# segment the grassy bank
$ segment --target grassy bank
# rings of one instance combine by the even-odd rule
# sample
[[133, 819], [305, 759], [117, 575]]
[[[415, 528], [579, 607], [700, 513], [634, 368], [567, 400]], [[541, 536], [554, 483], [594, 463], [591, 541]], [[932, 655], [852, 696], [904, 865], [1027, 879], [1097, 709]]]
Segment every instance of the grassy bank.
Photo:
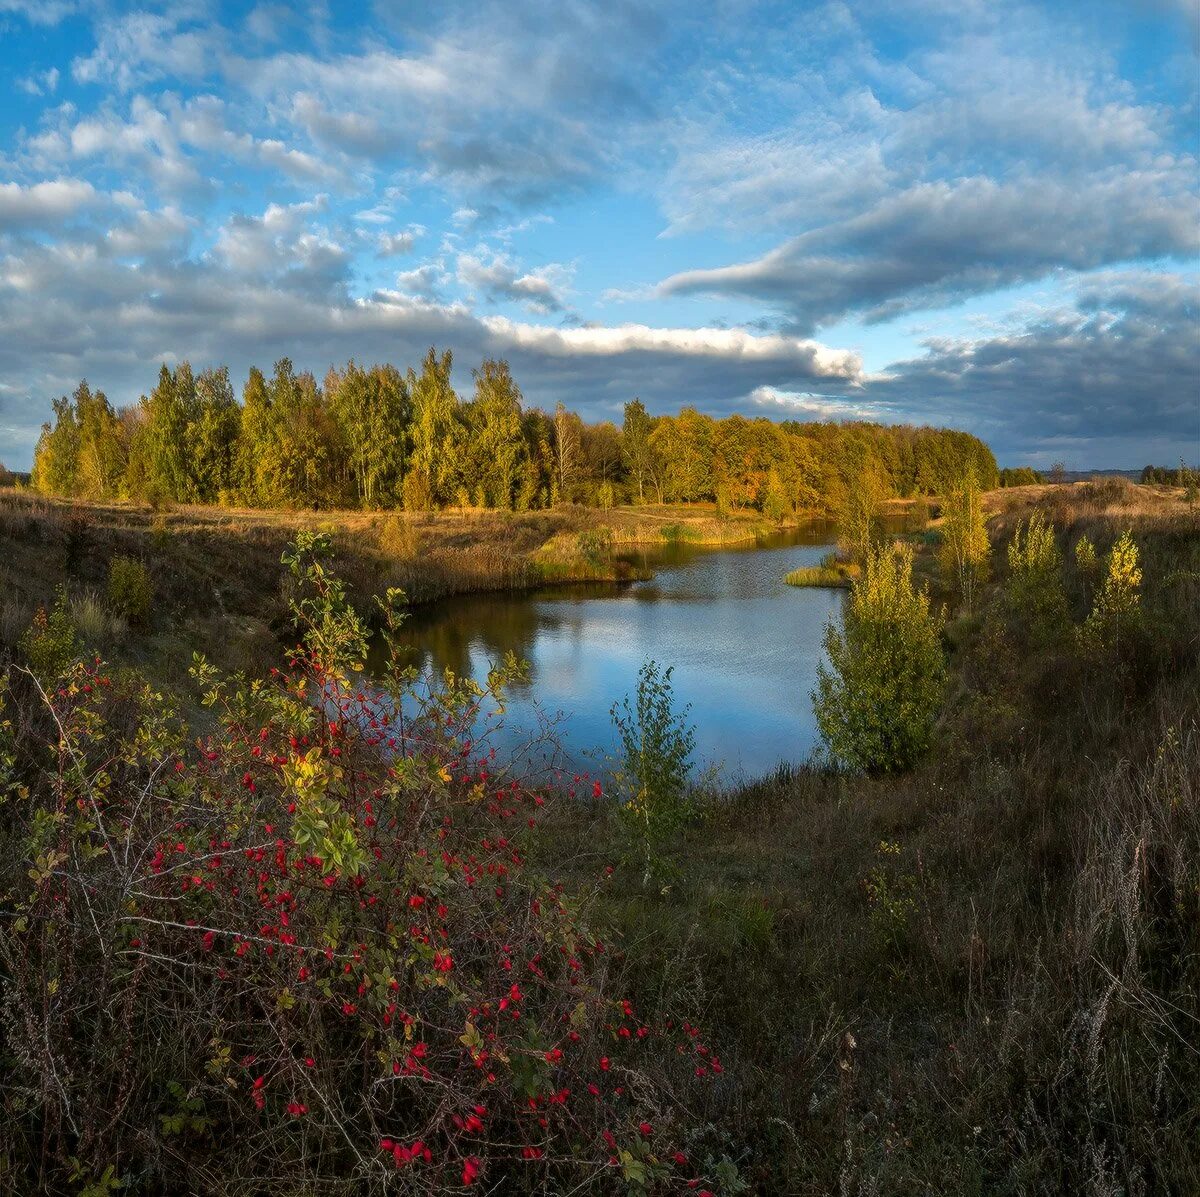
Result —
[[[773, 528], [757, 516], [738, 513], [719, 518], [711, 505], [599, 509], [574, 507], [522, 514], [480, 510], [427, 513], [270, 512], [207, 507], [180, 507], [159, 511], [136, 505], [79, 503], [43, 498], [13, 489], [0, 489], [0, 643], [14, 644], [37, 608], [53, 601], [58, 586], [66, 586], [76, 618], [101, 650], [169, 670], [184, 645], [194, 646], [227, 663], [262, 662], [274, 648], [273, 630], [284, 620], [287, 598], [279, 556], [300, 528], [330, 532], [341, 571], [361, 598], [399, 586], [414, 605], [469, 592], [526, 589], [548, 584], [629, 580], [647, 575], [632, 551], [679, 541], [712, 546], [750, 541]], [[148, 618], [132, 630], [106, 601], [110, 564], [123, 555], [145, 564], [155, 596]]]
[[829, 554], [816, 566], [798, 568], [786, 574], [784, 579], [787, 584], [796, 587], [834, 588], [849, 589], [860, 570], [851, 562], [841, 560], [834, 554]]

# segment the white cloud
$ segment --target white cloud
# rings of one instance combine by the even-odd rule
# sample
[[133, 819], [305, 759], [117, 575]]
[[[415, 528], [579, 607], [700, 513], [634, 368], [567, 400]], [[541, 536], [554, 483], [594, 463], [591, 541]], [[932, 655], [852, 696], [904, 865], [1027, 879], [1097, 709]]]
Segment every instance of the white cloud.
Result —
[[190, 16], [185, 5], [174, 5], [170, 16], [148, 12], [136, 12], [99, 21], [95, 50], [72, 61], [71, 72], [76, 81], [83, 84], [113, 83], [120, 91], [128, 91], [147, 82], [166, 77], [176, 80], [197, 81], [206, 76], [223, 50], [223, 31], [214, 26], [181, 27]]
[[342, 292], [348, 280], [349, 253], [319, 221], [328, 210], [327, 196], [317, 196], [314, 200], [290, 205], [270, 204], [261, 216], [235, 215], [220, 229], [211, 255], [236, 276], [301, 291], [315, 297], [326, 297], [332, 291]]
[[276, 172], [297, 183], [340, 183], [344, 177], [339, 163], [320, 159], [274, 138], [262, 138], [230, 127], [234, 116], [223, 100], [204, 94], [184, 101], [169, 93], [157, 103], [142, 95], [132, 97], [127, 118], [107, 106], [76, 120], [71, 109], [62, 112], [58, 124], [30, 137], [25, 146], [32, 162], [43, 164], [68, 160], [93, 160], [104, 166], [136, 161], [163, 193], [174, 195], [203, 185], [207, 179], [195, 157], [204, 153]]
[[862, 368], [860, 355], [855, 351], [833, 349], [814, 341], [776, 335], [754, 335], [740, 330], [656, 328], [638, 324], [560, 329], [514, 322], [500, 316], [484, 317], [481, 322], [497, 336], [523, 348], [532, 349], [551, 357], [616, 357], [641, 354], [662, 354], [697, 360], [792, 365], [808, 377], [837, 379], [852, 385], [858, 381]]
[[464, 286], [491, 301], [506, 299], [521, 303], [532, 311], [544, 314], [565, 310], [563, 294], [570, 277], [570, 270], [558, 264], [549, 264], [532, 271], [524, 273], [504, 254], [493, 255], [487, 263], [479, 255], [464, 253], [457, 257], [457, 277]]
[[19, 226], [28, 227], [52, 228], [77, 215], [104, 202], [104, 198], [89, 182], [75, 178], [62, 177], [26, 185], [15, 182], [0, 183], [0, 230]]
[[413, 230], [396, 233], [380, 233], [376, 240], [376, 252], [380, 257], [400, 256], [412, 251], [417, 235]]
[[17, 80], [17, 86], [28, 94], [36, 96], [50, 96], [56, 91], [60, 76], [58, 69], [53, 67], [42, 71], [36, 71]]
[[68, 16], [78, 11], [81, 6], [74, 0], [0, 0], [0, 14], [11, 14], [21, 16], [33, 25], [46, 26], [56, 25]]

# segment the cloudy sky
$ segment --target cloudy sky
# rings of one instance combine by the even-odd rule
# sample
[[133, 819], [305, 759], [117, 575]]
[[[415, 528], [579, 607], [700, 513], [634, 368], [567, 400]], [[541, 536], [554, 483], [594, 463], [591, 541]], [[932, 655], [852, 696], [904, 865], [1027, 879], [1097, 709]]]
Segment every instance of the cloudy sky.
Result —
[[282, 354], [317, 372], [348, 358], [413, 363], [430, 344], [454, 349], [461, 386], [483, 355], [507, 356], [529, 402], [551, 407], [559, 398], [591, 418], [615, 418], [635, 394], [660, 413], [691, 404], [709, 412], [933, 422], [982, 434], [1005, 464], [1131, 467], [1200, 456], [1199, 0], [850, 0], [832, 3], [652, 0], [240, 4], [190, 0], [134, 8], [106, 0], [0, 0], [0, 461], [25, 468], [51, 399], [86, 377], [119, 404], [137, 399], [162, 361], [269, 365]]

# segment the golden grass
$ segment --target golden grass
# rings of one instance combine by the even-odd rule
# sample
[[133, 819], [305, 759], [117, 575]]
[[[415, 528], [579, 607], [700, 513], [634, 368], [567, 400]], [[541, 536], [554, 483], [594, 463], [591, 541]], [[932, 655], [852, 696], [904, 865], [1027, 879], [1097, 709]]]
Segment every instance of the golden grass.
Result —
[[848, 589], [859, 575], [859, 567], [851, 562], [841, 561], [831, 554], [816, 566], [798, 568], [785, 575], [784, 581], [790, 586], [801, 587]]

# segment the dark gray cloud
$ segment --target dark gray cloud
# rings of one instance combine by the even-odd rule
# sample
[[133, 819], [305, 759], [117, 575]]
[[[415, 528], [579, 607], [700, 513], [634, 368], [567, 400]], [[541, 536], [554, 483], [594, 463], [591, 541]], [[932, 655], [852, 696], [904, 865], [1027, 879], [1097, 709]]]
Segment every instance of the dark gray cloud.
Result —
[[1005, 184], [984, 177], [922, 184], [880, 201], [867, 212], [801, 235], [760, 258], [733, 266], [681, 272], [658, 286], [663, 295], [702, 293], [751, 298], [773, 305], [785, 325], [805, 332], [850, 314], [875, 323], [919, 308], [934, 308], [1013, 283], [1040, 278], [1058, 269], [1084, 270], [1145, 258], [1194, 254], [1200, 245], [1200, 201], [1195, 192], [1195, 162], [1171, 161], [1144, 171], [1115, 171], [1072, 184], [1034, 176]]
[[1046, 464], [1061, 458], [1076, 468], [1117, 467], [1200, 459], [1200, 282], [1193, 276], [1134, 270], [1098, 274], [1082, 281], [1073, 304], [1045, 311], [1010, 329], [972, 340], [931, 339], [924, 356], [890, 366], [885, 377], [868, 383], [867, 394], [887, 413], [910, 414], [970, 429], [990, 440], [1001, 459]]

